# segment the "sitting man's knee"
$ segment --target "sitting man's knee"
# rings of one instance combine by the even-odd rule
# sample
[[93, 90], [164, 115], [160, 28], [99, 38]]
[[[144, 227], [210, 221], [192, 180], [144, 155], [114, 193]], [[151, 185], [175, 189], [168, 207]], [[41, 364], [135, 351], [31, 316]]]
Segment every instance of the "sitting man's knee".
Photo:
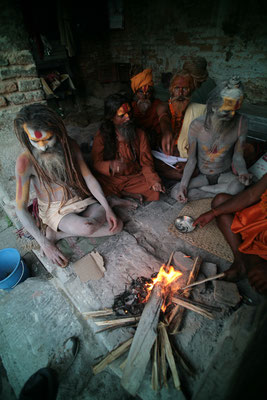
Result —
[[222, 193], [218, 194], [212, 199], [211, 205], [211, 209], [212, 208], [216, 207], [223, 203], [227, 200], [232, 197], [230, 194]]
[[82, 229], [83, 233], [83, 236], [89, 237], [98, 230], [101, 225], [97, 220], [90, 218], [89, 220], [89, 218], [84, 221]]

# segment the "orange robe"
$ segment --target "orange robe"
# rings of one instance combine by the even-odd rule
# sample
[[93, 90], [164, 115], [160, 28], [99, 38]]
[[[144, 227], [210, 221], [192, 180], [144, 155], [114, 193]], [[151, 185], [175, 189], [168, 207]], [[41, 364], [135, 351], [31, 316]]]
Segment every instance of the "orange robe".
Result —
[[159, 118], [157, 113], [157, 109], [159, 105], [163, 102], [157, 98], [152, 102], [151, 106], [143, 115], [140, 111], [135, 100], [132, 104], [133, 114], [136, 126], [144, 130], [149, 138], [150, 145], [152, 149], [157, 149], [159, 140], [161, 133]]
[[236, 212], [231, 228], [234, 233], [240, 233], [244, 242], [239, 246], [239, 251], [248, 254], [255, 254], [266, 260], [267, 260], [267, 189], [262, 196], [262, 200], [256, 204], [245, 209], [239, 212]]
[[127, 174], [125, 175], [116, 174], [113, 176], [110, 171], [110, 164], [111, 160], [105, 161], [103, 158], [104, 140], [99, 130], [94, 139], [91, 155], [95, 175], [101, 186], [106, 196], [113, 194], [120, 196], [122, 191], [135, 194], [142, 194], [147, 201], [159, 200], [159, 192], [155, 192], [151, 188], [154, 184], [162, 181], [154, 170], [153, 160], [149, 144], [145, 134], [140, 128], [135, 131], [137, 135], [134, 143], [134, 147], [136, 154], [136, 160], [133, 159], [133, 155], [128, 144], [125, 142], [117, 141], [117, 149], [115, 159], [118, 160], [123, 159], [127, 164]]

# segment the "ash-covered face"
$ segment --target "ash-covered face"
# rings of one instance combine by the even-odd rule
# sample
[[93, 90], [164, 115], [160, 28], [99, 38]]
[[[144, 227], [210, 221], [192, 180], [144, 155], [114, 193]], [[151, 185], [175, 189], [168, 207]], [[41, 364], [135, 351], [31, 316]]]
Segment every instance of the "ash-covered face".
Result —
[[24, 124], [23, 127], [24, 131], [27, 133], [29, 140], [33, 147], [40, 151], [44, 152], [45, 151], [50, 148], [51, 148], [55, 145], [56, 141], [56, 136], [52, 133], [48, 131], [39, 130], [35, 130], [27, 126], [27, 124]]
[[216, 111], [218, 118], [226, 120], [232, 119], [234, 117], [237, 110], [240, 109], [241, 105], [242, 105], [243, 97], [239, 98], [223, 97], [223, 103], [220, 108]]

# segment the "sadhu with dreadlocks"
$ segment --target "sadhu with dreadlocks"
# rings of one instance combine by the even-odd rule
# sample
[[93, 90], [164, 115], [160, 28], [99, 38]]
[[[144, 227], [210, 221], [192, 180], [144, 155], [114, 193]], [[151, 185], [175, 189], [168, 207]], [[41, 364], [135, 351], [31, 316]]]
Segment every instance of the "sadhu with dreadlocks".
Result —
[[[62, 267], [66, 266], [68, 262], [67, 258], [59, 251], [55, 244], [59, 239], [70, 236], [96, 237], [110, 235], [120, 232], [122, 228], [122, 223], [114, 214], [99, 184], [85, 163], [77, 143], [68, 136], [63, 121], [53, 109], [41, 104], [32, 104], [21, 109], [14, 121], [15, 132], [19, 140], [26, 151], [18, 157], [16, 165], [16, 178], [17, 182], [16, 199], [16, 212], [25, 229], [36, 239], [45, 255], [53, 262]], [[47, 226], [45, 235], [39, 230], [27, 209], [31, 181], [36, 192], [38, 203], [39, 215], [43, 223]]]
[[160, 193], [165, 191], [160, 178], [154, 170], [153, 160], [149, 144], [144, 131], [135, 127], [131, 115], [131, 108], [127, 98], [119, 93], [109, 95], [105, 101], [104, 120], [94, 139], [91, 155], [97, 178], [101, 184], [106, 195], [114, 195], [120, 197], [125, 196], [140, 200], [141, 203], [144, 200], [149, 201], [158, 200]]

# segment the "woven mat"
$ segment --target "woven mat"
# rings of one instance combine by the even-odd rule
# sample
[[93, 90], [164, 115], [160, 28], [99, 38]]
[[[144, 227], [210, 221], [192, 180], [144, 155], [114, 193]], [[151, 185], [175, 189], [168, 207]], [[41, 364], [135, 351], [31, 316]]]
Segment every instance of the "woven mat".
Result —
[[[215, 219], [203, 228], [198, 227], [193, 231], [189, 233], [180, 233], [175, 227], [173, 223], [169, 226], [168, 230], [174, 235], [188, 242], [194, 246], [205, 250], [210, 253], [215, 255], [228, 261], [233, 262], [233, 255], [232, 251], [230, 247], [226, 241], [223, 235], [217, 226]], [[206, 199], [202, 199], [190, 202], [183, 208], [177, 216], [190, 216], [195, 219], [200, 215], [206, 211], [210, 210], [211, 206], [211, 198]]]

